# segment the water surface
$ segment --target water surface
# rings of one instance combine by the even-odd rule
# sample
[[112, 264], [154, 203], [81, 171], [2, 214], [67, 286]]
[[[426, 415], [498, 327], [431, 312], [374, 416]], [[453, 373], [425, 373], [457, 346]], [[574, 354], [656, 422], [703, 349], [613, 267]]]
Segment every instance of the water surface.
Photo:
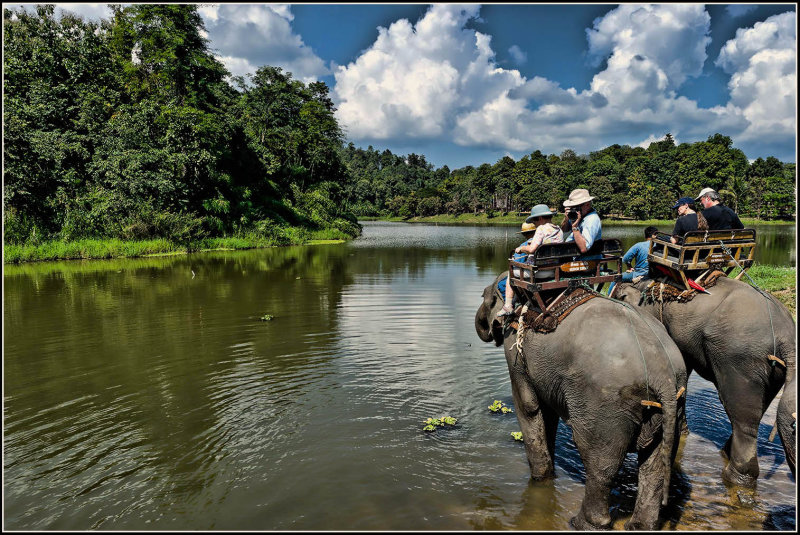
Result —
[[[16, 530], [441, 530], [498, 529], [563, 530], [580, 506], [584, 490], [584, 471], [567, 426], [559, 425], [555, 480], [532, 484], [522, 445], [509, 434], [519, 429], [514, 414], [496, 415], [486, 409], [496, 398], [512, 406], [508, 374], [501, 349], [479, 341], [472, 324], [482, 289], [504, 266], [507, 252], [522, 240], [514, 229], [499, 227], [458, 227], [366, 222], [363, 236], [350, 244], [207, 253], [143, 259], [39, 263], [4, 268], [4, 528]], [[766, 441], [774, 419], [775, 402], [761, 423], [759, 446], [761, 477], [754, 493], [726, 489], [718, 475], [724, 463], [718, 452], [731, 430], [712, 384], [693, 375], [689, 384], [689, 428], [667, 509], [665, 529], [793, 530], [796, 512], [795, 483], [786, 466], [780, 440]], [[632, 513], [635, 497], [636, 457], [629, 455], [611, 498], [616, 528]], [[445, 415], [459, 418], [455, 428], [424, 433], [422, 420]], [[621, 237], [627, 246], [639, 240], [640, 228], [609, 227], [605, 237]], [[790, 243], [775, 264], [794, 265], [793, 226]]]

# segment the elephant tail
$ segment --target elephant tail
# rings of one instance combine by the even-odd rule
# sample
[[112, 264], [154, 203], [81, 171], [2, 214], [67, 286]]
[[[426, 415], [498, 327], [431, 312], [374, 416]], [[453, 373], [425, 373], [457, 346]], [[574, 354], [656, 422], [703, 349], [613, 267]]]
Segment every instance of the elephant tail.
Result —
[[675, 446], [677, 418], [677, 407], [678, 405], [676, 395], [668, 393], [670, 389], [666, 389], [668, 392], [663, 392], [659, 395], [662, 407], [662, 435], [661, 452], [664, 468], [664, 477], [662, 501], [662, 506], [666, 506], [668, 501], [670, 483], [673, 457], [672, 453]]

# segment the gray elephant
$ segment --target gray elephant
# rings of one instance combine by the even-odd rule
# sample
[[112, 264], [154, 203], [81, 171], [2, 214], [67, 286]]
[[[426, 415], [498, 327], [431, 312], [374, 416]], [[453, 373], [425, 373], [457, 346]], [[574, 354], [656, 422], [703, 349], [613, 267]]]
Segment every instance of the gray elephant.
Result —
[[795, 475], [796, 449], [796, 413], [797, 409], [796, 400], [796, 375], [784, 388], [784, 392], [781, 397], [777, 410], [777, 419], [776, 423], [778, 430], [784, 449], [787, 462], [793, 475]]
[[726, 482], [754, 488], [759, 472], [757, 457], [757, 433], [763, 414], [782, 386], [790, 381], [795, 374], [796, 360], [795, 323], [786, 307], [766, 292], [762, 293], [747, 283], [721, 276], [709, 290], [710, 294], [698, 293], [689, 302], [646, 300], [640, 304], [642, 292], [651, 281], [646, 280], [636, 284], [621, 283], [614, 296], [661, 321], [682, 352], [688, 373], [694, 370], [702, 377], [715, 385], [732, 427], [732, 433], [722, 450], [729, 460], [721, 475]]
[[[609, 496], [612, 480], [622, 465], [626, 452], [638, 451], [639, 464], [638, 491], [634, 512], [626, 525], [627, 529], [654, 529], [658, 522], [661, 502], [666, 504], [671, 470], [677, 448], [679, 429], [676, 424], [683, 409], [681, 390], [686, 384], [686, 371], [679, 351], [660, 323], [632, 308], [599, 296], [573, 310], [553, 332], [543, 333], [526, 330], [517, 345], [517, 333], [510, 324], [503, 325], [495, 316], [504, 303], [496, 287], [504, 273], [485, 289], [475, 319], [476, 332], [483, 341], [504, 344], [516, 413], [521, 430], [532, 477], [538, 479], [553, 477], [556, 428], [560, 417], [569, 426], [586, 470], [586, 490], [580, 512], [570, 520], [576, 529], [600, 529], [610, 527]], [[658, 401], [662, 409], [643, 406], [642, 400]]]

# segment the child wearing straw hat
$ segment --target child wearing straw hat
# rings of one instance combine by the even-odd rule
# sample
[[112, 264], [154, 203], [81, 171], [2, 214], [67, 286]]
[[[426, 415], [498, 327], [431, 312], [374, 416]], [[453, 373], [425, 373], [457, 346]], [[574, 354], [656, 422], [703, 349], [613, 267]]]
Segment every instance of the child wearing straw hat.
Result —
[[[540, 204], [533, 207], [530, 215], [523, 224], [521, 232], [528, 240], [515, 249], [515, 257], [520, 254], [533, 254], [542, 244], [557, 243], [563, 243], [563, 235], [561, 229], [552, 223], [552, 218], [555, 213], [550, 211], [546, 205]], [[514, 293], [507, 277], [504, 290], [505, 300], [504, 307], [498, 312], [497, 317], [507, 316], [513, 313], [512, 302]]]

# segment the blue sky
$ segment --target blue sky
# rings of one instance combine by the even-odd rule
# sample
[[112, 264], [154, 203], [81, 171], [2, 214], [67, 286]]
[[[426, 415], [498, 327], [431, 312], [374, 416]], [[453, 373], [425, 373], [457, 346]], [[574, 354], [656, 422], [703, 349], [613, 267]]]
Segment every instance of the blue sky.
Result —
[[[556, 155], [568, 148], [584, 154], [616, 143], [645, 147], [670, 132], [678, 142], [695, 142], [718, 132], [730, 136], [749, 158], [775, 156], [787, 162], [796, 160], [796, 5], [788, 4], [506, 4], [201, 4], [211, 48], [234, 74], [244, 75], [265, 64], [280, 66], [302, 81], [323, 80], [331, 89], [340, 123], [353, 144], [404, 154], [424, 154], [433, 165], [453, 168], [495, 162], [507, 154], [516, 160], [536, 150]], [[93, 18], [108, 16], [105, 4], [61, 4], [63, 8]]]

